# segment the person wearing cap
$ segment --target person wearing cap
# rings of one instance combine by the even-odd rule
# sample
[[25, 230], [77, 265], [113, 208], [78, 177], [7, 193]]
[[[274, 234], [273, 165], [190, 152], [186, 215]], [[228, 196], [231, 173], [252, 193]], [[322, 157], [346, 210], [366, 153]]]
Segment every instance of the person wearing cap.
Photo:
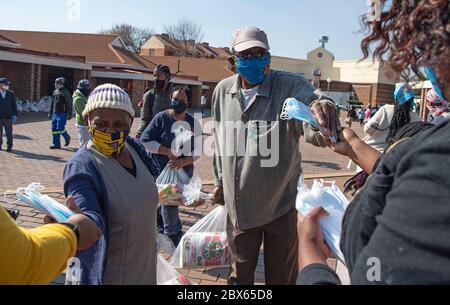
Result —
[[55, 80], [55, 90], [53, 94], [53, 97], [50, 110], [49, 117], [52, 121], [53, 144], [49, 149], [61, 149], [60, 137], [63, 136], [65, 143], [66, 147], [70, 145], [71, 138], [66, 129], [66, 125], [67, 121], [72, 119], [72, 108], [73, 104], [72, 97], [68, 90], [65, 86], [66, 80], [62, 77]]
[[105, 84], [94, 89], [90, 95], [83, 114], [92, 138], [67, 164], [64, 171], [64, 189], [66, 196], [75, 196], [75, 202], [86, 216], [95, 222], [102, 234], [96, 244], [87, 250], [76, 254], [82, 265], [82, 284], [97, 285], [101, 284], [122, 285], [156, 285], [156, 213], [159, 197], [154, 178], [159, 175], [158, 167], [148, 154], [140, 142], [129, 136], [135, 113], [130, 97], [120, 87], [110, 84]]
[[396, 84], [396, 88], [394, 95], [395, 104], [387, 104], [380, 108], [370, 120], [364, 125], [364, 131], [367, 136], [364, 140], [366, 143], [382, 153], [385, 151], [388, 146], [388, 140], [394, 136], [399, 129], [411, 122], [421, 121], [418, 115], [413, 109], [415, 94], [412, 88], [408, 85], [403, 83]]
[[140, 124], [139, 128], [136, 135], [137, 138], [140, 138], [142, 134], [155, 116], [159, 113], [170, 109], [171, 102], [170, 97], [173, 90], [173, 86], [171, 82], [172, 75], [169, 67], [165, 65], [159, 65], [155, 68], [154, 73], [155, 81], [154, 88], [146, 93], [143, 98], [143, 104], [141, 109]]
[[73, 95], [73, 106], [76, 118], [76, 126], [78, 133], [80, 144], [80, 148], [86, 145], [89, 139], [89, 130], [84, 120], [83, 113], [84, 109], [85, 109], [90, 92], [90, 84], [89, 80], [85, 79], [80, 81], [76, 90]]
[[13, 147], [13, 125], [17, 120], [17, 110], [16, 97], [14, 93], [8, 89], [11, 83], [5, 78], [0, 78], [0, 150], [4, 149], [3, 148], [3, 129], [5, 130], [7, 139], [7, 152], [11, 152]]
[[[236, 70], [237, 75], [228, 78], [219, 83], [213, 95], [213, 111], [215, 123], [215, 153], [213, 164], [215, 182], [214, 203], [227, 205], [229, 215], [227, 233], [232, 255], [231, 273], [228, 280], [229, 284], [247, 285], [254, 283], [254, 274], [262, 244], [264, 245], [266, 284], [295, 284], [298, 272], [297, 263], [297, 248], [298, 240], [296, 231], [297, 215], [295, 204], [297, 193], [297, 185], [302, 171], [299, 141], [301, 135], [305, 135], [307, 142], [323, 147], [327, 145], [321, 134], [329, 137], [336, 136], [339, 124], [336, 104], [317, 90], [302, 76], [286, 72], [270, 70], [271, 57], [269, 43], [265, 32], [255, 27], [245, 27], [236, 31], [233, 37], [232, 48], [233, 56], [230, 60], [230, 67]], [[285, 99], [294, 97], [311, 108], [322, 128], [321, 132], [294, 120], [285, 121], [280, 119]], [[245, 134], [246, 130], [249, 136], [243, 141], [229, 142], [235, 138], [235, 134]], [[271, 145], [269, 158], [263, 151], [269, 142], [277, 142]], [[248, 126], [248, 130], [227, 127], [229, 122], [237, 126]]]

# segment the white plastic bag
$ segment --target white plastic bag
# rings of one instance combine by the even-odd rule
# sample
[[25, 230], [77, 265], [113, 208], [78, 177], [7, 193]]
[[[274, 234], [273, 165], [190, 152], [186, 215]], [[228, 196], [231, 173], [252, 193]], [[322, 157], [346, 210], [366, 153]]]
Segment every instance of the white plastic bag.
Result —
[[171, 264], [176, 268], [195, 269], [211, 268], [226, 267], [230, 265], [231, 259], [231, 255], [228, 242], [226, 229], [227, 225], [227, 208], [222, 206], [217, 208], [200, 220], [184, 235], [172, 258]]
[[202, 199], [212, 199], [213, 195], [211, 194], [203, 193], [201, 190], [202, 185], [202, 181], [200, 177], [196, 176], [191, 179], [191, 180], [189, 184], [184, 186], [183, 191], [184, 206], [190, 206]]
[[166, 236], [162, 234], [158, 233], [157, 238], [157, 249], [159, 253], [164, 252], [172, 256], [173, 256], [174, 253], [176, 249], [171, 239]]
[[[329, 214], [329, 216], [322, 218], [320, 222], [326, 243], [339, 259], [345, 264], [344, 256], [340, 248], [340, 242], [342, 227], [342, 223], [343, 217], [348, 206], [349, 202], [345, 195], [340, 191], [335, 182], [325, 182], [322, 180], [315, 180], [312, 187], [308, 188], [304, 182], [303, 177], [301, 177], [299, 183], [298, 191], [299, 191], [296, 202], [296, 207], [300, 214], [305, 215], [309, 214], [315, 207], [323, 207]], [[330, 184], [330, 186], [325, 186], [325, 184]]]
[[156, 183], [158, 185], [173, 185], [177, 186], [181, 188], [185, 185], [189, 183], [190, 179], [186, 172], [182, 169], [175, 169], [171, 168], [169, 164], [168, 164], [157, 178]]
[[183, 190], [185, 185], [189, 183], [190, 179], [189, 177], [183, 169], [176, 170], [167, 165], [166, 167], [159, 176], [156, 181], [157, 188], [159, 193], [160, 203], [166, 205], [182, 205], [183, 197]]
[[192, 138], [194, 134], [193, 135], [192, 131], [187, 129], [183, 126], [180, 126], [174, 130], [175, 138], [172, 144], [172, 151], [175, 156], [181, 156], [186, 145], [190, 147]]
[[180, 273], [168, 262], [160, 255], [158, 253], [157, 258], [157, 285], [191, 285], [191, 284], [188, 278]]

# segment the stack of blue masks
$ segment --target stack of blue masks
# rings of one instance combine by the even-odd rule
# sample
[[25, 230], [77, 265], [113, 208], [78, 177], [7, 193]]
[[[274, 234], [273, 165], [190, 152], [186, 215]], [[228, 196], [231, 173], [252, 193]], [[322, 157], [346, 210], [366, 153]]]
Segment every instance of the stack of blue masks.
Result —
[[28, 187], [24, 188], [19, 188], [16, 193], [17, 198], [31, 207], [50, 217], [54, 219], [59, 223], [64, 223], [72, 216], [76, 214], [65, 206], [57, 202], [48, 196], [47, 195], [43, 195], [38, 191], [42, 191], [45, 188], [38, 183], [31, 183]]

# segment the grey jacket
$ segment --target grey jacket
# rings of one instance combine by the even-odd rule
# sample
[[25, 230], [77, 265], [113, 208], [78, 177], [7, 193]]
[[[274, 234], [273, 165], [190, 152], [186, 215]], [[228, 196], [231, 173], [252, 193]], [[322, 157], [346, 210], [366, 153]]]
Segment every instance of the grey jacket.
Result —
[[213, 95], [213, 113], [215, 121], [215, 153], [213, 161], [215, 185], [224, 187], [225, 203], [228, 209], [230, 218], [235, 226], [240, 230], [246, 230], [266, 225], [294, 209], [299, 178], [302, 172], [299, 140], [302, 135], [306, 136], [306, 141], [316, 146], [324, 147], [325, 143], [317, 130], [313, 130], [310, 126], [294, 120], [286, 121], [279, 119], [286, 98], [294, 97], [309, 106], [314, 101], [321, 99], [330, 99], [321, 95], [304, 77], [290, 73], [271, 70], [265, 80], [260, 86], [254, 100], [244, 110], [240, 78], [236, 75], [228, 78], [219, 83]]
[[168, 92], [164, 93], [155, 93], [155, 89], [150, 90], [145, 94], [143, 98], [144, 102], [142, 109], [141, 108], [140, 125], [138, 131], [139, 134], [142, 134], [151, 121], [157, 114], [170, 108], [170, 98], [173, 89], [173, 85], [169, 84]]

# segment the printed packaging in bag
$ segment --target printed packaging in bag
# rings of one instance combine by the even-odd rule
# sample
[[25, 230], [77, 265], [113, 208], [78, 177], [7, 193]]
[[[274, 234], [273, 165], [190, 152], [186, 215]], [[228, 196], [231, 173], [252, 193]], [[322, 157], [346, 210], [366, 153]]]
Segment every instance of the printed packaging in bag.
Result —
[[195, 269], [226, 267], [230, 265], [231, 259], [231, 255], [226, 233], [227, 217], [227, 211], [225, 207], [218, 207], [194, 225], [183, 237], [172, 258], [171, 265], [177, 268]]
[[178, 272], [175, 268], [160, 255], [157, 255], [157, 285], [192, 285], [187, 277]]
[[[322, 218], [320, 224], [323, 231], [325, 241], [330, 248], [341, 262], [345, 264], [344, 256], [340, 248], [340, 241], [342, 229], [342, 221], [346, 210], [349, 204], [349, 201], [336, 185], [336, 182], [325, 182], [322, 180], [315, 180], [312, 187], [308, 188], [304, 182], [303, 177], [301, 177], [299, 183], [297, 200], [296, 201], [296, 206], [299, 213], [305, 216], [311, 212], [315, 207], [323, 207], [328, 212], [329, 216]], [[330, 184], [330, 186], [325, 186], [325, 184]]]

